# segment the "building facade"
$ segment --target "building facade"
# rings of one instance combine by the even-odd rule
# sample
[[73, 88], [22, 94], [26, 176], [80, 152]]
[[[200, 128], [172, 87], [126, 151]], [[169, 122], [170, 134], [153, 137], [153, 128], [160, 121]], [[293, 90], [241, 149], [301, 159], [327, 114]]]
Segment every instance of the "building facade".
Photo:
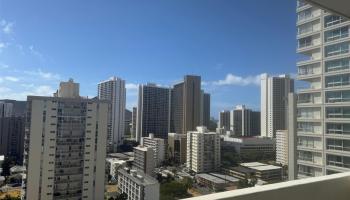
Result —
[[117, 77], [113, 77], [108, 80], [98, 83], [98, 98], [101, 100], [107, 100], [111, 102], [112, 108], [108, 112], [109, 116], [108, 133], [108, 152], [116, 152], [119, 145], [123, 143], [124, 136], [125, 130], [125, 116], [126, 94], [125, 81]]
[[174, 85], [171, 94], [171, 118], [170, 131], [174, 133], [186, 134], [188, 131], [192, 131], [196, 129], [196, 127], [200, 125], [201, 121], [201, 77], [192, 75], [186, 75], [183, 82]]
[[287, 75], [281, 75], [277, 77], [271, 77], [264, 73], [261, 77], [261, 136], [267, 137], [271, 137], [275, 138], [276, 130], [283, 130], [287, 129], [287, 111], [288, 107], [287, 102], [289, 92], [294, 92], [294, 80]]
[[231, 124], [230, 126], [231, 123], [231, 120], [230, 115], [231, 117], [231, 113], [230, 111], [226, 111], [224, 110], [219, 113], [219, 117], [218, 128], [223, 129], [225, 131], [229, 131], [231, 127], [230, 128]]
[[288, 134], [288, 130], [277, 130], [276, 133], [276, 163], [281, 164], [284, 166], [288, 166], [289, 155], [288, 150], [289, 152], [289, 141], [288, 143], [289, 138]]
[[25, 121], [26, 105], [26, 101], [6, 100], [0, 100], [0, 155], [5, 155], [6, 157], [10, 157], [14, 159], [18, 164], [22, 164], [23, 160], [23, 156], [24, 148], [23, 150], [24, 142]]
[[134, 154], [133, 169], [135, 169], [142, 172], [152, 176], [154, 175], [154, 171], [156, 163], [155, 160], [154, 155], [155, 155], [154, 151], [152, 147], [148, 147], [138, 146], [139, 147], [134, 147]]
[[231, 131], [233, 131], [234, 135], [239, 137], [242, 136], [255, 136], [260, 135], [260, 112], [256, 111], [252, 111], [252, 110], [245, 107], [245, 105], [238, 105], [234, 110], [230, 112], [230, 127]]
[[160, 188], [158, 181], [154, 178], [148, 175], [135, 170], [131, 170], [127, 168], [122, 169], [118, 170], [118, 189], [120, 193], [124, 193], [126, 194], [128, 198], [126, 199], [131, 200], [159, 200]]
[[176, 163], [183, 164], [186, 162], [187, 148], [187, 135], [185, 134], [169, 133], [168, 136], [168, 156], [174, 159]]
[[202, 89], [201, 94], [201, 102], [200, 123], [201, 126], [209, 127], [210, 121], [210, 95], [209, 93], [205, 93]]
[[169, 131], [170, 127], [170, 88], [160, 87], [154, 84], [148, 84], [146, 85], [140, 85], [139, 90], [138, 105], [137, 112], [136, 139], [139, 143], [141, 141], [141, 137], [147, 137], [152, 132], [156, 138], [160, 138], [167, 139], [167, 135]]
[[135, 139], [136, 137], [136, 132], [137, 116], [137, 107], [133, 107], [132, 110], [132, 115], [131, 130], [131, 138]]
[[206, 127], [197, 127], [197, 131], [189, 131], [187, 134], [187, 156], [186, 167], [190, 170], [197, 173], [206, 172], [213, 172], [218, 170], [220, 166], [221, 162], [220, 153], [220, 135], [216, 133], [207, 131]]
[[85, 199], [98, 200], [104, 198], [105, 168], [107, 133], [109, 102], [92, 99], [81, 98], [76, 92], [79, 86], [71, 80], [60, 85], [68, 86], [66, 87], [61, 87], [54, 97], [50, 97], [28, 96], [27, 100], [28, 104], [27, 108], [25, 150], [24, 166], [26, 167], [26, 178], [23, 185], [25, 191], [24, 195], [24, 199], [30, 200], [35, 199], [67, 199], [72, 200]]
[[349, 20], [305, 3], [304, 1], [298, 1], [297, 10], [297, 53], [302, 55], [307, 59], [297, 62], [298, 74], [298, 79], [305, 83], [306, 87], [298, 91], [297, 110], [297, 161], [298, 177], [300, 178], [324, 175], [347, 171], [350, 169], [350, 157], [348, 154], [350, 147], [350, 140], [348, 136], [350, 132], [350, 122], [349, 118], [350, 108], [350, 91], [348, 87], [350, 82], [350, 38], [349, 36], [350, 24]]
[[159, 138], [155, 138], [153, 133], [149, 134], [149, 137], [142, 137], [141, 140], [141, 145], [145, 147], [149, 147], [153, 148], [154, 154], [154, 160], [156, 164], [156, 166], [160, 166], [165, 159], [166, 153], [166, 140]]

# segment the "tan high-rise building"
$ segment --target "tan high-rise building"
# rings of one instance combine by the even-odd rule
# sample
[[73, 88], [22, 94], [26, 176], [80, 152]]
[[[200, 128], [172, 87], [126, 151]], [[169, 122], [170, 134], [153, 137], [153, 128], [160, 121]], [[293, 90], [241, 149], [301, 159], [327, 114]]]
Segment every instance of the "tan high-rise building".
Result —
[[180, 133], [184, 134], [188, 131], [192, 131], [196, 130], [196, 127], [200, 125], [201, 121], [201, 76], [186, 75], [183, 82], [174, 85], [171, 94], [171, 132]]
[[[101, 101], [94, 99], [81, 98], [76, 92], [80, 89], [76, 87], [65, 87], [66, 83], [61, 84], [58, 94], [52, 97], [28, 96], [27, 116], [27, 120], [25, 136], [25, 153], [24, 164], [26, 168], [26, 178], [24, 181], [24, 199], [31, 200], [38, 199], [47, 200], [58, 199], [75, 200], [82, 199], [97, 200], [104, 199], [105, 165], [107, 134], [108, 112], [110, 105], [109, 101]], [[73, 86], [79, 86], [71, 80], [67, 84]]]

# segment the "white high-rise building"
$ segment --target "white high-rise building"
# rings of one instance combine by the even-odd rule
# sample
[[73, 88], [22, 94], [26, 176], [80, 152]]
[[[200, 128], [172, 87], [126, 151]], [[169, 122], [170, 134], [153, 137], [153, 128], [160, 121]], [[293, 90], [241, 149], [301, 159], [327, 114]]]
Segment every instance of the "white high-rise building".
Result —
[[197, 131], [189, 131], [187, 134], [187, 159], [186, 166], [188, 169], [197, 173], [204, 172], [211, 172], [215, 171], [219, 169], [221, 163], [220, 156], [220, 134], [213, 132], [208, 132], [207, 128], [202, 126], [203, 127], [197, 127]]
[[102, 82], [98, 84], [98, 98], [102, 100], [107, 100], [111, 101], [112, 108], [109, 112], [109, 120], [108, 141], [109, 151], [116, 152], [118, 145], [122, 144], [123, 142], [125, 130], [125, 116], [126, 94], [125, 81], [117, 77], [113, 77], [110, 79]]
[[131, 170], [128, 168], [123, 168], [125, 169], [120, 169], [118, 172], [118, 189], [120, 193], [124, 193], [126, 194], [128, 198], [126, 199], [131, 200], [159, 200], [160, 196], [160, 186], [157, 180], [157, 179], [154, 178], [148, 175], [136, 170]]
[[97, 200], [104, 199], [105, 167], [107, 132], [109, 102], [101, 100], [81, 98], [76, 91], [75, 83], [71, 80], [68, 82], [60, 83], [69, 87], [61, 87], [54, 97], [28, 96], [27, 101], [28, 109], [27, 122], [25, 136], [25, 152], [24, 165], [26, 168], [26, 175], [24, 181], [24, 199], [30, 200], [37, 199], [43, 199], [47, 200], [60, 199], [75, 200], [82, 199]]
[[294, 92], [294, 80], [287, 75], [281, 75], [277, 77], [271, 77], [264, 73], [261, 77], [261, 136], [275, 138], [276, 130], [285, 130], [287, 127], [287, 111], [288, 107], [287, 102], [289, 92]]
[[288, 141], [288, 130], [277, 130], [276, 133], [276, 163], [283, 164], [281, 165], [287, 166], [288, 164], [288, 154], [289, 156], [288, 149], [289, 148]]
[[156, 166], [160, 166], [163, 161], [165, 160], [166, 148], [165, 140], [161, 138], [156, 138], [155, 139], [154, 134], [150, 133], [149, 136], [150, 137], [142, 137], [141, 140], [141, 145], [145, 147], [149, 147], [153, 148], [154, 152], [154, 158], [156, 165]]
[[297, 42], [298, 40], [297, 53], [302, 55], [304, 59], [297, 62], [298, 74], [298, 79], [302, 81], [306, 87], [298, 91], [297, 110], [297, 162], [298, 178], [317, 176], [342, 172], [350, 170], [350, 141], [349, 137], [350, 133], [350, 51], [350, 21], [340, 16], [335, 15], [308, 4], [303, 1], [298, 1], [297, 10]]

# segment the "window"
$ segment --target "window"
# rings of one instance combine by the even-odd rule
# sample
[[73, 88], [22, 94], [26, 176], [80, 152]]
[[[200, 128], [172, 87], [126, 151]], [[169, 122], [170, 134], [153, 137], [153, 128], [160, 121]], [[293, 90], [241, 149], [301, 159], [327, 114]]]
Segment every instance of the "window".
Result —
[[341, 70], [350, 69], [350, 58], [341, 58], [343, 59], [339, 59], [328, 61], [325, 62], [325, 68], [326, 72], [340, 71]]
[[349, 53], [349, 45], [350, 43], [348, 42], [345, 42], [341, 43], [328, 46], [325, 47], [325, 55], [326, 57], [338, 55], [342, 54]]
[[344, 38], [349, 36], [349, 28], [350, 27], [346, 26], [344, 27], [343, 27], [336, 29], [325, 32], [325, 42], [334, 41], [339, 39]]
[[343, 17], [335, 15], [329, 15], [331, 16], [326, 16], [324, 19], [324, 27], [327, 28], [332, 26], [343, 22], [346, 21]]

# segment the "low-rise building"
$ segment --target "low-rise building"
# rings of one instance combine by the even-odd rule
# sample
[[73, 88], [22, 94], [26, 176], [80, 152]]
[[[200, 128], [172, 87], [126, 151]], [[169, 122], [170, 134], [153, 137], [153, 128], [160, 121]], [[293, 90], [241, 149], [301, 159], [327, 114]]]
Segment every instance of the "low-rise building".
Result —
[[214, 191], [220, 191], [225, 190], [223, 189], [229, 186], [236, 185], [237, 185], [239, 181], [239, 179], [233, 177], [228, 175], [225, 175], [217, 173], [208, 173], [210, 174], [204, 173], [200, 173], [202, 174], [197, 174], [195, 177], [198, 184], [205, 186], [209, 188]]
[[236, 152], [241, 155], [262, 154], [267, 157], [274, 157], [275, 153], [275, 139], [263, 137], [244, 137], [236, 138], [227, 136], [223, 136], [222, 146], [225, 147], [234, 147]]
[[243, 179], [255, 177], [259, 180], [270, 182], [282, 181], [282, 167], [278, 166], [270, 165], [258, 162], [251, 162], [249, 163], [241, 163], [239, 167], [223, 168], [222, 171], [223, 173], [234, 177], [239, 179]]
[[271, 181], [269, 182], [280, 181], [282, 178], [282, 167], [278, 166], [270, 165], [258, 162], [252, 162], [248, 163], [244, 163], [240, 164], [241, 166], [254, 170], [256, 178], [260, 179], [264, 181]]
[[148, 175], [143, 173], [136, 170], [131, 170], [127, 168], [122, 169], [118, 170], [118, 185], [119, 193], [123, 193], [127, 194], [128, 200], [159, 200], [160, 187], [158, 181], [154, 178]]
[[121, 168], [125, 167], [127, 163], [128, 162], [124, 160], [120, 160], [116, 158], [106, 158], [106, 170], [109, 174], [111, 176], [111, 180], [114, 181], [118, 180], [117, 179], [118, 170]]
[[173, 158], [176, 163], [182, 164], [186, 162], [187, 146], [187, 136], [186, 134], [170, 133], [168, 135], [168, 154], [170, 158]]
[[154, 159], [156, 163], [156, 166], [160, 166], [165, 159], [166, 149], [166, 147], [165, 140], [161, 138], [156, 138], [155, 139], [154, 134], [150, 133], [149, 136], [150, 137], [142, 137], [141, 140], [141, 145], [145, 147], [151, 147], [154, 151]]

